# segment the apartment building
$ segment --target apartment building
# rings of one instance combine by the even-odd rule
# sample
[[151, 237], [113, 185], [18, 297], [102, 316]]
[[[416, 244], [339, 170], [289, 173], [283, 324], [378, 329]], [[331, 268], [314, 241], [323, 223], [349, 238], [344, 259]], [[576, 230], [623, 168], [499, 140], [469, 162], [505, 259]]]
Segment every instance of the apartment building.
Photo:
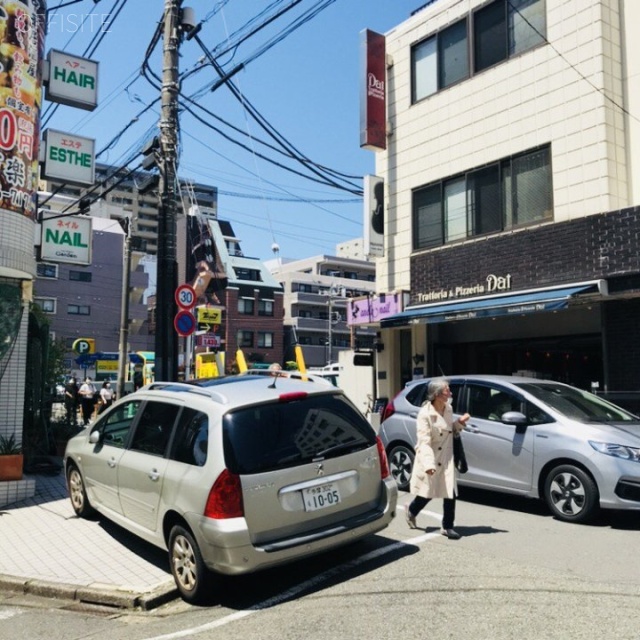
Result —
[[377, 259], [377, 292], [409, 291], [409, 307], [380, 323], [385, 350], [379, 356], [381, 395], [391, 395], [411, 378], [442, 373], [530, 373], [605, 392], [620, 399], [640, 390], [640, 334], [634, 329], [640, 318], [640, 265], [637, 242], [640, 225], [640, 184], [636, 168], [640, 160], [640, 90], [635, 80], [640, 66], [639, 45], [632, 32], [640, 17], [640, 5], [624, 0], [433, 0], [385, 35], [387, 145], [376, 150], [376, 174], [385, 181], [385, 256]]
[[338, 353], [342, 350], [353, 348], [372, 348], [376, 333], [375, 329], [364, 327], [350, 328], [347, 324], [347, 306], [350, 299], [372, 295], [375, 290], [375, 263], [359, 258], [347, 257], [351, 255], [362, 255], [362, 240], [346, 242], [337, 246], [336, 256], [322, 255], [299, 260], [288, 261], [279, 259], [268, 262], [272, 275], [282, 284], [284, 292], [284, 327], [285, 359], [295, 360], [293, 348], [296, 343], [301, 344], [306, 366], [319, 367], [338, 360]]

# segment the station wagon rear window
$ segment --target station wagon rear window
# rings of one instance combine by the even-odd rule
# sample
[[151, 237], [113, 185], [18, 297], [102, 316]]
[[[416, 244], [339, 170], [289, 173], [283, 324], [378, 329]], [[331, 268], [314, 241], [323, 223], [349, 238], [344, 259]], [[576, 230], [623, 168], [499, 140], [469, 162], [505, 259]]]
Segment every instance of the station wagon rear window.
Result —
[[375, 444], [375, 433], [369, 424], [345, 397], [340, 395], [311, 395], [306, 398], [284, 403], [276, 402], [243, 408], [229, 413], [223, 418], [223, 433], [225, 461], [230, 471], [240, 474], [250, 474], [263, 472], [342, 455], [367, 448]]

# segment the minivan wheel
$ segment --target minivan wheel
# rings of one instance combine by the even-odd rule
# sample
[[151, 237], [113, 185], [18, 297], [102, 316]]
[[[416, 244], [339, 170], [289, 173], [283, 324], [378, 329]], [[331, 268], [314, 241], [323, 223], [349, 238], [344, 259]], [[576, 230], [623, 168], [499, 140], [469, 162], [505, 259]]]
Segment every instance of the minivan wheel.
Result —
[[169, 539], [169, 559], [172, 573], [179, 591], [184, 600], [193, 604], [201, 603], [210, 592], [211, 581], [211, 575], [204, 563], [198, 545], [190, 531], [181, 525], [175, 525], [171, 531]]
[[77, 516], [81, 518], [86, 518], [92, 515], [95, 511], [89, 501], [87, 496], [83, 478], [76, 464], [70, 463], [67, 473], [67, 485], [72, 506]]
[[592, 477], [578, 467], [566, 463], [552, 469], [546, 479], [544, 487], [544, 498], [553, 515], [559, 519], [567, 522], [582, 523], [590, 520], [599, 512], [599, 492], [596, 484]]
[[409, 490], [410, 481], [415, 455], [412, 449], [403, 444], [395, 444], [388, 450], [388, 459], [390, 471], [397, 484], [399, 490], [405, 491]]

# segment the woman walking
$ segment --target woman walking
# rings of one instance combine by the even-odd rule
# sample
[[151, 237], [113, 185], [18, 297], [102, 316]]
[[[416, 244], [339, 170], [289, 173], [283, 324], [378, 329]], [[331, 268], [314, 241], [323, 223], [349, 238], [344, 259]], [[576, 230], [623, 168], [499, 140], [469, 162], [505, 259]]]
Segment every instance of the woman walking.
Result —
[[428, 400], [421, 408], [417, 417], [417, 440], [416, 453], [410, 483], [410, 491], [415, 497], [406, 510], [407, 523], [412, 528], [416, 528], [416, 517], [432, 498], [444, 498], [441, 534], [452, 540], [460, 539], [460, 535], [454, 529], [455, 510], [457, 489], [453, 450], [453, 436], [462, 430], [470, 416], [466, 413], [454, 422], [450, 401], [452, 396], [447, 380], [441, 378], [430, 381], [427, 391]]

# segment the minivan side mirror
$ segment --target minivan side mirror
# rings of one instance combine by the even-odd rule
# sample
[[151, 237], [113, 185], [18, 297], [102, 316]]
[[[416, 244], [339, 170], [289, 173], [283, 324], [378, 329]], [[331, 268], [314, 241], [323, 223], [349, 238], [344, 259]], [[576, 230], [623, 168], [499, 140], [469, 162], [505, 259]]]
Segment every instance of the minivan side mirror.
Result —
[[501, 421], [506, 424], [512, 425], [516, 427], [516, 433], [522, 433], [526, 430], [527, 424], [527, 419], [525, 415], [520, 412], [516, 411], [509, 411], [504, 413], [501, 417]]
[[100, 431], [96, 429], [90, 433], [89, 440], [90, 444], [98, 444], [100, 441], [101, 436]]

